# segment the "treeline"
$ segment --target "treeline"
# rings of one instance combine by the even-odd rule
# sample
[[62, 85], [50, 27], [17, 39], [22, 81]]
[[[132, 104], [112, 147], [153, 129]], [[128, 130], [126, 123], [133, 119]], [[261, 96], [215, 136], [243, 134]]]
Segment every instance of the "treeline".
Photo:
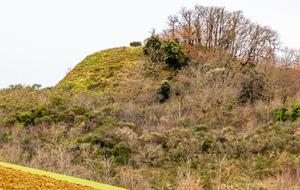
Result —
[[192, 9], [182, 8], [179, 14], [169, 16], [167, 20], [168, 28], [162, 32], [163, 38], [175, 39], [177, 38], [183, 44], [188, 46], [190, 51], [194, 49], [198, 50], [202, 49], [221, 48], [230, 52], [235, 57], [243, 61], [243, 65], [247, 64], [251, 61], [261, 61], [267, 58], [274, 56], [275, 51], [279, 49], [280, 42], [278, 33], [269, 27], [257, 24], [246, 18], [241, 11], [228, 12], [224, 7], [208, 7], [197, 5]]

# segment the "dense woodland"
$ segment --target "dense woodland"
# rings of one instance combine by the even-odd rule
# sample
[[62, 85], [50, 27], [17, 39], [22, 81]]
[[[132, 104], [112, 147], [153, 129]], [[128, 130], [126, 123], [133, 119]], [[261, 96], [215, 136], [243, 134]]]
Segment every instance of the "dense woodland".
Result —
[[179, 13], [168, 17], [166, 29], [158, 35], [154, 30], [143, 46], [138, 42], [133, 42], [131, 47], [124, 47], [101, 51], [90, 55], [73, 69], [57, 86], [50, 88], [43, 88], [39, 85], [28, 86], [14, 85], [0, 91], [0, 161], [17, 164], [87, 179], [130, 189], [184, 190], [217, 189], [300, 189], [300, 69], [300, 51], [282, 47], [277, 32], [268, 27], [259, 25], [244, 17], [241, 11], [231, 12], [219, 7], [205, 7], [197, 5], [192, 9], [182, 8]]

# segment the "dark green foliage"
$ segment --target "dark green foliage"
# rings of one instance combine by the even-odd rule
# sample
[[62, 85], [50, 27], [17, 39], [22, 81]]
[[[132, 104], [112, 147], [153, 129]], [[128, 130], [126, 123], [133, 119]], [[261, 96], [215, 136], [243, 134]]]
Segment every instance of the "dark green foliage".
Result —
[[66, 110], [66, 111], [59, 113], [59, 117], [58, 117], [60, 121], [73, 122], [74, 122], [75, 117], [76, 115], [73, 111], [69, 110]]
[[[156, 50], [160, 50], [161, 48], [162, 43], [160, 38], [157, 36], [150, 36], [152, 37], [148, 38], [144, 47], [143, 50], [144, 55], [149, 55], [149, 50], [151, 49]], [[152, 60], [155, 61], [159, 61], [157, 60]]]
[[151, 57], [152, 62], [160, 61], [164, 61], [169, 67], [170, 68], [177, 69], [181, 69], [182, 66], [185, 65], [187, 58], [180, 45], [173, 40], [166, 39], [162, 40], [157, 36], [151, 36], [151, 37], [147, 39], [146, 45], [144, 47], [143, 51], [145, 55], [149, 56], [151, 51], [156, 51], [160, 52], [160, 55], [154, 54], [156, 55], [155, 57]]
[[292, 109], [291, 117], [294, 122], [299, 116], [300, 110], [300, 104], [298, 103], [294, 104], [291, 105]]
[[104, 141], [102, 140], [103, 139], [96, 135], [93, 135], [90, 141], [91, 144], [94, 145], [98, 145], [98, 144], [102, 146], [104, 146]]
[[198, 131], [203, 131], [203, 132], [207, 131], [207, 126], [203, 124], [199, 125], [195, 125], [193, 128], [195, 131], [200, 132]]
[[119, 143], [115, 145], [114, 146], [111, 152], [114, 157], [114, 162], [123, 164], [128, 163], [128, 159], [129, 161], [131, 151], [130, 150], [126, 145], [126, 143], [122, 142]]
[[135, 47], [137, 47], [142, 45], [142, 42], [136, 41], [132, 42], [130, 42], [130, 46]]
[[51, 122], [51, 118], [48, 116], [44, 116], [39, 118], [34, 119], [34, 123], [37, 124], [45, 123], [46, 124], [50, 124]]
[[92, 136], [91, 135], [87, 135], [83, 137], [82, 140], [83, 143], [87, 143], [91, 142], [92, 138]]
[[202, 149], [205, 153], [206, 152], [211, 148], [211, 143], [212, 145], [213, 141], [212, 139], [206, 139], [203, 144], [202, 147]]
[[284, 107], [279, 108], [276, 112], [276, 121], [286, 121], [288, 118], [288, 114], [287, 113], [288, 109]]
[[85, 114], [86, 111], [84, 105], [79, 105], [75, 104], [73, 105], [68, 109], [73, 112], [74, 112], [75, 115], [81, 115]]
[[184, 127], [188, 127], [189, 125], [189, 119], [187, 119], [181, 118], [183, 119], [178, 119], [176, 122], [177, 125]]
[[76, 137], [75, 141], [78, 143], [82, 143], [83, 141], [81, 137]]
[[169, 99], [169, 95], [171, 90], [171, 84], [168, 82], [170, 81], [164, 80], [162, 81], [161, 81], [157, 90], [158, 98], [160, 103], [164, 103], [165, 101]]
[[60, 97], [53, 97], [51, 100], [52, 107], [53, 106], [58, 106], [62, 105], [62, 103], [63, 99]]
[[40, 118], [45, 116], [48, 115], [48, 111], [45, 106], [41, 106], [43, 107], [37, 107], [31, 110], [31, 111], [33, 114], [33, 116], [31, 117], [36, 118]]
[[162, 42], [161, 50], [162, 49], [166, 53], [165, 60], [166, 64], [171, 68], [176, 69], [181, 69], [182, 66], [186, 63], [186, 59], [187, 59], [185, 54], [182, 50], [181, 46], [173, 40], [165, 39]]

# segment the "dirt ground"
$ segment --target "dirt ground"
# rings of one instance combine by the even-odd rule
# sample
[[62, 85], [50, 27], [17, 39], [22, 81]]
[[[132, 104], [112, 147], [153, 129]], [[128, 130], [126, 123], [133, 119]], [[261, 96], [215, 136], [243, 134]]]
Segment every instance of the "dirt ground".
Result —
[[29, 189], [31, 190], [35, 189], [58, 190], [62, 189], [83, 190], [81, 189], [88, 190], [97, 190], [94, 188], [90, 187], [59, 180], [54, 179], [49, 177], [30, 173], [17, 170], [1, 166], [0, 167], [0, 190], [12, 190]]

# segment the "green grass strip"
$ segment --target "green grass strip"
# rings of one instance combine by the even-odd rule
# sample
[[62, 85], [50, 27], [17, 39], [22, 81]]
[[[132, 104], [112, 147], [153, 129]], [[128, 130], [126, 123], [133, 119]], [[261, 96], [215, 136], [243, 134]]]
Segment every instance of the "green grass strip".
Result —
[[88, 186], [104, 190], [126, 190], [123, 188], [121, 188], [108, 185], [91, 181], [74, 177], [54, 173], [36, 169], [31, 168], [17, 165], [1, 162], [0, 161], [0, 165], [11, 168], [26, 172], [27, 172], [40, 175], [44, 175], [55, 179], [67, 181], [71, 183], [74, 183]]

